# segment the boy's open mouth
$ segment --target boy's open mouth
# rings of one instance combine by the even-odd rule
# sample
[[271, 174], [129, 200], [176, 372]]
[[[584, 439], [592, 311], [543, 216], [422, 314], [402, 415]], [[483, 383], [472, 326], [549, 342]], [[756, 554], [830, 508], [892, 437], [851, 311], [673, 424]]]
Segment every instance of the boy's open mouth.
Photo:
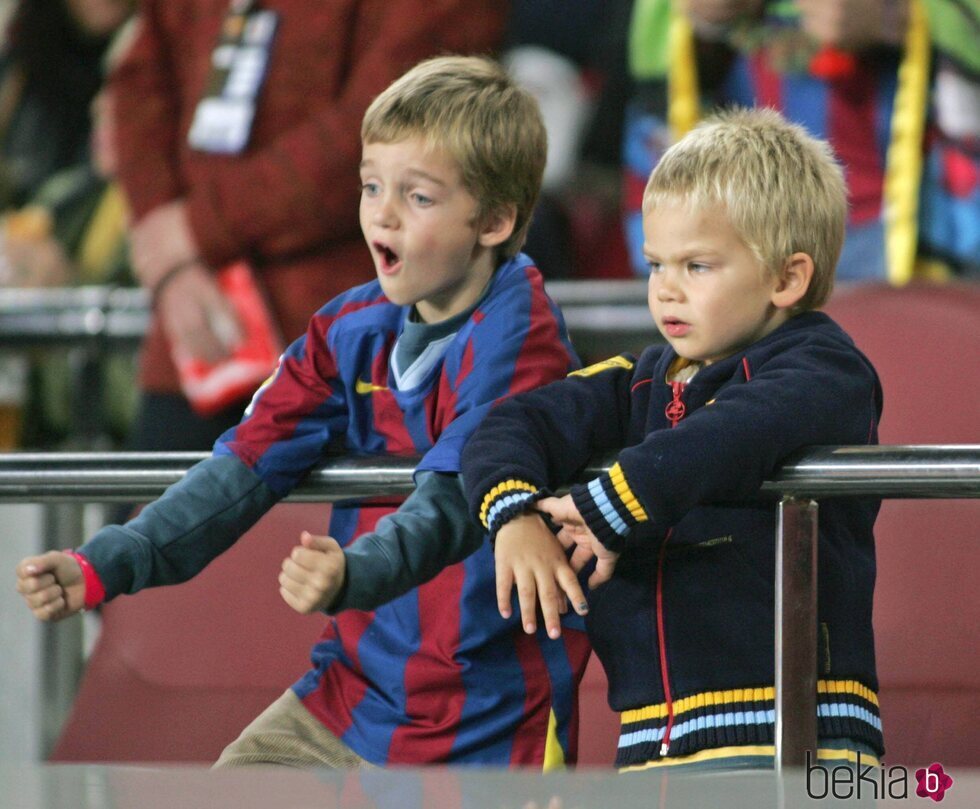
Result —
[[380, 259], [380, 268], [383, 273], [393, 273], [400, 265], [400, 260], [397, 254], [391, 248], [384, 244], [376, 241], [372, 246], [377, 253]]

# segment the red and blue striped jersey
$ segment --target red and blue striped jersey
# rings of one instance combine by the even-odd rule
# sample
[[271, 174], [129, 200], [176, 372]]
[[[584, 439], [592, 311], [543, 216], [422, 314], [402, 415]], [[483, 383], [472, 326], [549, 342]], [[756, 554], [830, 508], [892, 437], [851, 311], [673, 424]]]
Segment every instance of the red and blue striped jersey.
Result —
[[[492, 552], [486, 542], [480, 550], [397, 599], [371, 612], [349, 610], [332, 618], [312, 652], [312, 668], [293, 688], [307, 709], [360, 756], [378, 765], [446, 762], [542, 766], [574, 761], [577, 738], [576, 690], [590, 650], [580, 623], [572, 616], [560, 641], [523, 634], [518, 615], [506, 621], [497, 613]], [[221, 439], [214, 454], [235, 454], [278, 493], [286, 493], [333, 445], [340, 444], [348, 454], [422, 455], [418, 469], [458, 474], [462, 445], [490, 407], [500, 399], [562, 377], [578, 366], [559, 311], [544, 292], [541, 276], [525, 255], [499, 267], [483, 300], [420, 381], [410, 390], [397, 390], [389, 359], [410, 310], [387, 301], [377, 281], [353, 289], [324, 306], [313, 318], [306, 335], [288, 348], [273, 378], [256, 395], [241, 424]], [[333, 510], [329, 531], [343, 546], [373, 527], [392, 508], [337, 506]]]
[[790, 120], [804, 126], [811, 135], [829, 142], [843, 166], [849, 197], [849, 223], [861, 225], [881, 217], [886, 155], [890, 140], [898, 61], [898, 54], [880, 53], [854, 60], [854, 68], [845, 75], [829, 79], [804, 71], [779, 70], [775, 67], [769, 50], [762, 49], [749, 54], [737, 54], [721, 90], [713, 101], [720, 105], [761, 106], [777, 108]]

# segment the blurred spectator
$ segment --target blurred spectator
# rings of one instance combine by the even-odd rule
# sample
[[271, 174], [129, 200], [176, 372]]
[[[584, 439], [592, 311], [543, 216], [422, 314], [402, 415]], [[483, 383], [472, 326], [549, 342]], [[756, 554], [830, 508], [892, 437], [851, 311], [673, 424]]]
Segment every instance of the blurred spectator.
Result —
[[216, 283], [214, 272], [240, 259], [249, 262], [285, 340], [301, 335], [316, 306], [374, 275], [357, 223], [359, 122], [371, 98], [413, 63], [440, 52], [486, 52], [499, 44], [506, 11], [494, 0], [443, 0], [437, 3], [394, 0], [291, 1], [143, 0], [137, 38], [110, 81], [118, 105], [119, 175], [135, 219], [131, 232], [133, 270], [154, 298], [154, 318], [141, 355], [141, 404], [132, 440], [133, 450], [204, 449], [240, 418], [244, 401], [207, 416], [197, 414], [181, 393], [174, 353], [210, 362], [226, 358], [241, 334], [235, 311]]
[[[19, 274], [18, 286], [74, 286], [90, 284], [132, 285], [126, 238], [127, 210], [121, 191], [114, 179], [116, 160], [111, 93], [103, 89], [92, 103], [91, 162], [60, 172], [46, 182], [31, 204], [3, 220], [8, 263]], [[47, 350], [39, 353], [31, 367], [22, 441], [23, 446], [46, 449], [69, 446], [88, 449], [93, 439], [108, 440], [116, 447], [127, 438], [136, 406], [135, 358], [124, 351], [94, 357], [84, 353]], [[17, 233], [34, 227], [34, 232], [28, 239]], [[94, 398], [78, 401], [86, 391]]]
[[951, 271], [980, 280], [980, 2], [957, 2], [953, 0], [925, 0], [935, 52], [935, 78], [932, 92], [931, 123], [920, 207], [919, 253], [930, 271]]
[[619, 160], [626, 78], [624, 54], [628, 7], [618, 0], [514, 0], [511, 7], [502, 60], [512, 76], [535, 95], [541, 107], [549, 139], [549, 152], [542, 190], [525, 248], [547, 278], [627, 274], [628, 270], [622, 250], [619, 216]]
[[47, 180], [27, 204], [0, 217], [2, 244], [2, 285], [14, 287], [46, 287], [88, 284], [131, 284], [126, 243], [127, 210], [120, 188], [113, 180], [117, 164], [111, 94], [102, 89], [92, 101], [91, 158], [75, 166], [62, 170]]
[[36, 194], [45, 180], [60, 169], [80, 164], [86, 159], [89, 130], [89, 106], [102, 81], [101, 61], [113, 34], [131, 13], [135, 0], [20, 0], [10, 14], [0, 58], [0, 209], [22, 205]]
[[[74, 31], [72, 42], [86, 42], [85, 59], [67, 67], [54, 58], [46, 68], [31, 56], [25, 62], [41, 76], [36, 82], [23, 84], [24, 92], [15, 100], [12, 135], [4, 144], [15, 143], [24, 151], [11, 165], [38, 170], [32, 181], [39, 184], [23, 206], [8, 210], [0, 219], [0, 286], [41, 287], [130, 282], [125, 241], [126, 211], [119, 188], [110, 182], [114, 172], [112, 123], [105, 91], [89, 99], [96, 89], [87, 80], [103, 75], [102, 63], [93, 58], [94, 76], [89, 74], [89, 57], [107, 58], [134, 4], [126, 0], [66, 0], [66, 5], [44, 1], [19, 5], [14, 11], [18, 33], [34, 32], [42, 55], [52, 43], [41, 33]], [[125, 355], [114, 355], [102, 363], [88, 353], [52, 350], [0, 354], [0, 398], [6, 417], [0, 435], [0, 448], [52, 448], [74, 438], [87, 442], [98, 435], [123, 440], [135, 406], [132, 391], [133, 363]], [[3, 75], [5, 88], [21, 72], [20, 62], [10, 62], [11, 70]], [[85, 102], [84, 125], [74, 124], [75, 105]], [[46, 172], [74, 153], [74, 163], [48, 176]], [[33, 142], [29, 139], [34, 127], [55, 127]], [[84, 85], [57, 87], [57, 81], [85, 80]], [[53, 21], [77, 21], [77, 27], [57, 28]], [[61, 146], [80, 138], [79, 145], [61, 154]], [[12, 43], [31, 42], [35, 39], [14, 37]], [[88, 399], [86, 390], [100, 397], [98, 402]], [[30, 191], [26, 184], [15, 197]], [[90, 139], [89, 110], [93, 121]]]
[[[908, 10], [906, 0], [798, 0], [789, 3], [772, 0], [688, 0], [686, 22], [669, 0], [636, 0], [630, 34], [630, 67], [639, 89], [628, 115], [624, 159], [627, 171], [627, 232], [635, 272], [646, 274], [639, 223], [639, 199], [649, 171], [675, 135], [668, 124], [673, 110], [675, 127], [692, 124], [700, 107], [727, 104], [773, 106], [817, 136], [829, 140], [843, 164], [849, 189], [850, 214], [847, 237], [836, 277], [845, 280], [886, 278], [883, 201], [889, 152], [894, 140], [893, 113]], [[695, 39], [684, 48], [686, 26], [693, 26]], [[920, 120], [925, 111], [914, 112]]]

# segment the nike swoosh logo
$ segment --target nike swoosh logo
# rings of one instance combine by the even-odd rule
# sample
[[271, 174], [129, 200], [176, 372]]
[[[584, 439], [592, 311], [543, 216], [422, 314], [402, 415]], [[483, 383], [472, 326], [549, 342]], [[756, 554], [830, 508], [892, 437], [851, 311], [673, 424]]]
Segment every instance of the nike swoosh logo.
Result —
[[376, 385], [372, 383], [364, 381], [361, 379], [357, 379], [355, 385], [355, 390], [358, 395], [368, 395], [377, 391], [385, 391], [389, 388], [382, 386]]

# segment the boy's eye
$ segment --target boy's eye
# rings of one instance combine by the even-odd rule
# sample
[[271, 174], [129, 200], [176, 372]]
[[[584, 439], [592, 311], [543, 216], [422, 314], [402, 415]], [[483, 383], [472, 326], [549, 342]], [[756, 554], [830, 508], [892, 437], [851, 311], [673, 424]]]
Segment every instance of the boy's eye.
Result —
[[660, 273], [662, 269], [662, 265], [658, 262], [652, 261], [647, 261], [647, 265], [649, 269], [650, 274], [656, 274]]
[[695, 262], [691, 262], [689, 266], [690, 271], [694, 273], [701, 273], [706, 272], [710, 270], [709, 266], [705, 264]]
[[433, 199], [419, 192], [412, 192], [409, 197], [416, 203], [421, 206], [427, 206], [433, 203]]
[[377, 196], [380, 190], [378, 184], [374, 182], [362, 182], [361, 187], [361, 191], [364, 196], [372, 197]]

